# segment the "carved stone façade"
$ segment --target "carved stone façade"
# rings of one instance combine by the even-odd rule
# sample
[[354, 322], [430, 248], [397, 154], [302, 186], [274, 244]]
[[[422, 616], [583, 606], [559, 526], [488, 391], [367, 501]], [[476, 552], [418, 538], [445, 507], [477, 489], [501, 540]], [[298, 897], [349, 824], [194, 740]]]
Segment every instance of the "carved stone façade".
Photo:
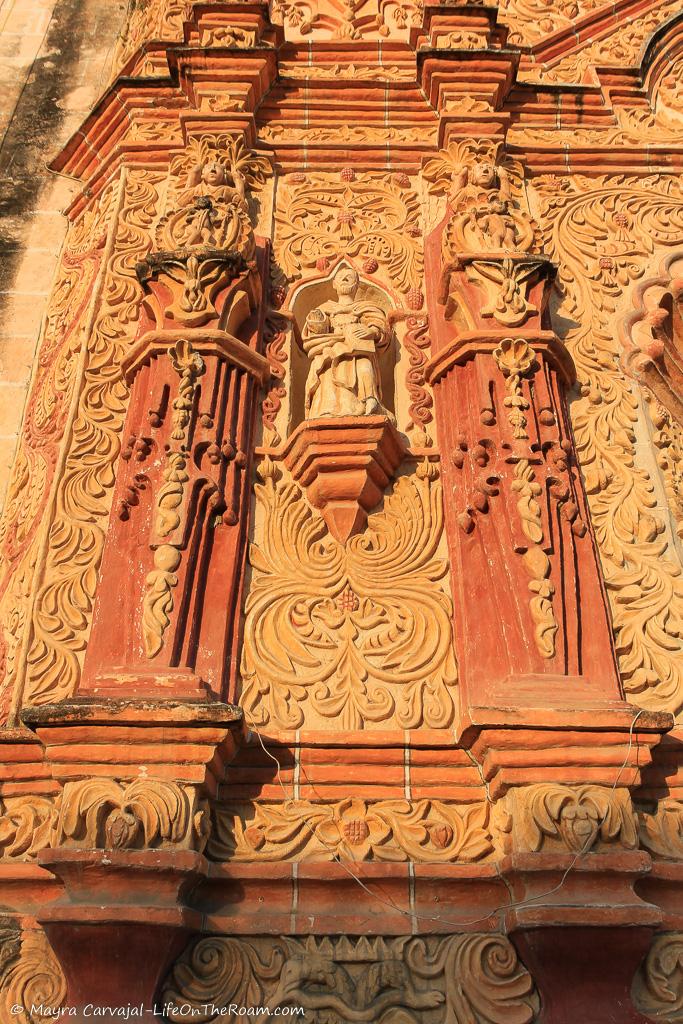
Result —
[[680, 31], [673, 4], [508, 1], [499, 5], [347, 0], [197, 4], [151, 1], [130, 9], [109, 90], [54, 165], [80, 181], [43, 335], [1, 534], [3, 666], [0, 796], [1, 1000], [26, 1005], [33, 984], [57, 1003], [128, 998], [201, 1008], [207, 1000], [279, 1007], [301, 1005], [308, 1020], [483, 1024], [511, 1020], [563, 1024], [623, 1006], [624, 1020], [679, 1019], [683, 794], [677, 717], [683, 704], [677, 350], [681, 222]]

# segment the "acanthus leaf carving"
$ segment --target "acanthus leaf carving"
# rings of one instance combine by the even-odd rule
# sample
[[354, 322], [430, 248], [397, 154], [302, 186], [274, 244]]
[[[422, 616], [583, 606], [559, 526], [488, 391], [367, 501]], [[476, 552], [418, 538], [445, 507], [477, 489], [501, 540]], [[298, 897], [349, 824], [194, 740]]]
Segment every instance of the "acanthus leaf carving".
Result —
[[[422, 463], [412, 477], [401, 477], [384, 501], [384, 510], [371, 516], [365, 532], [351, 537], [344, 546], [325, 534], [324, 522], [313, 514], [296, 485], [277, 481], [277, 468], [267, 459], [260, 468], [264, 482], [255, 488], [263, 524], [262, 537], [251, 546], [252, 584], [247, 602], [242, 667], [243, 687], [241, 701], [247, 715], [257, 726], [271, 722], [283, 728], [297, 728], [312, 715], [326, 729], [334, 722], [351, 729], [394, 720], [405, 729], [421, 724], [444, 728], [452, 721], [454, 710], [452, 691], [456, 678], [450, 623], [451, 601], [440, 583], [448, 568], [438, 553], [442, 529], [441, 492], [437, 466]], [[354, 596], [350, 602], [343, 598], [348, 589]]]
[[628, 791], [593, 785], [573, 787], [561, 784], [545, 783], [517, 788], [508, 797], [509, 822], [507, 829], [512, 831], [512, 841], [515, 849], [533, 852], [563, 849], [576, 854], [586, 853], [600, 844], [616, 843], [627, 849], [636, 849], [638, 842], [636, 820]]
[[412, 802], [405, 800], [367, 802], [356, 797], [331, 804], [315, 804], [305, 800], [293, 800], [280, 804], [234, 805], [229, 803], [214, 807], [214, 829], [207, 851], [211, 859], [232, 861], [329, 860], [333, 859], [430, 862], [476, 862], [492, 854], [493, 848], [487, 828], [487, 808], [485, 804], [458, 806], [439, 801], [423, 800]]

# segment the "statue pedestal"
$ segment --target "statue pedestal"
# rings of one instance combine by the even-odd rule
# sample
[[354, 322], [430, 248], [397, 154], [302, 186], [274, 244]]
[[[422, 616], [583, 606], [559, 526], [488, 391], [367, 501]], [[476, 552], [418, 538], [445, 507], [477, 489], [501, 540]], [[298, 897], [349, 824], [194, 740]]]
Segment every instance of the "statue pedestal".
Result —
[[405, 456], [406, 448], [401, 436], [385, 415], [361, 417], [330, 417], [308, 420], [300, 424], [287, 441], [284, 452], [284, 461], [296, 481], [302, 484], [312, 505], [320, 511], [332, 535], [342, 544], [365, 527], [369, 513], [380, 501], [386, 488]]

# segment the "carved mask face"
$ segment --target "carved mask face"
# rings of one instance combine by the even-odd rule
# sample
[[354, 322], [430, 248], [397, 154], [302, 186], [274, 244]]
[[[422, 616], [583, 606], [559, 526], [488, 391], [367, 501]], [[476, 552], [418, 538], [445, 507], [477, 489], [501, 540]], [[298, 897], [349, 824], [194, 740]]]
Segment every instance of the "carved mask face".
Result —
[[489, 162], [482, 162], [474, 165], [472, 171], [472, 180], [475, 185], [485, 188], [493, 188], [496, 184], [497, 176], [495, 166]]
[[339, 296], [344, 295], [354, 295], [359, 283], [359, 277], [355, 270], [351, 268], [343, 267], [338, 271], [333, 280], [335, 290]]
[[221, 164], [216, 161], [209, 161], [204, 166], [202, 170], [202, 179], [205, 184], [212, 186], [218, 186], [225, 183], [225, 171]]

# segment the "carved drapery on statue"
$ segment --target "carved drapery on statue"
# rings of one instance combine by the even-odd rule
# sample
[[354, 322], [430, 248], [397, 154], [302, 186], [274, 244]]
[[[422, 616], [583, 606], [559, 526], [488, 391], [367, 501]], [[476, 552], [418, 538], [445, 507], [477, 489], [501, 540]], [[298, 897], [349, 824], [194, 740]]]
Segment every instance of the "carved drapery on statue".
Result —
[[[521, 170], [511, 161], [504, 161], [495, 144], [472, 141], [457, 144], [424, 166], [433, 192], [447, 197], [447, 214], [427, 245], [428, 283], [436, 316], [433, 353], [427, 372], [434, 389], [444, 457], [444, 477], [454, 497], [447, 518], [452, 564], [461, 566], [456, 617], [462, 680], [471, 703], [496, 703], [508, 697], [522, 703], [566, 698], [564, 677], [571, 677], [575, 698], [618, 699], [620, 691], [611, 651], [609, 623], [570, 432], [564, 390], [575, 380], [571, 359], [550, 328], [545, 306], [555, 269], [538, 250], [538, 231], [526, 207]], [[486, 591], [492, 604], [486, 631], [481, 629], [481, 595]]]
[[145, 316], [122, 366], [131, 391], [111, 527], [103, 563], [83, 686], [100, 694], [155, 691], [201, 693], [207, 684], [218, 694], [225, 692], [225, 665], [235, 640], [233, 614], [240, 589], [240, 567], [243, 563], [247, 477], [257, 384], [265, 379], [268, 364], [258, 351], [262, 319], [260, 282], [267, 251], [257, 250], [249, 216], [248, 189], [261, 187], [269, 167], [246, 150], [241, 139], [205, 136], [192, 141], [180, 164], [181, 175], [189, 161], [190, 169], [156, 230], [156, 247], [138, 267], [138, 276], [145, 289]]

